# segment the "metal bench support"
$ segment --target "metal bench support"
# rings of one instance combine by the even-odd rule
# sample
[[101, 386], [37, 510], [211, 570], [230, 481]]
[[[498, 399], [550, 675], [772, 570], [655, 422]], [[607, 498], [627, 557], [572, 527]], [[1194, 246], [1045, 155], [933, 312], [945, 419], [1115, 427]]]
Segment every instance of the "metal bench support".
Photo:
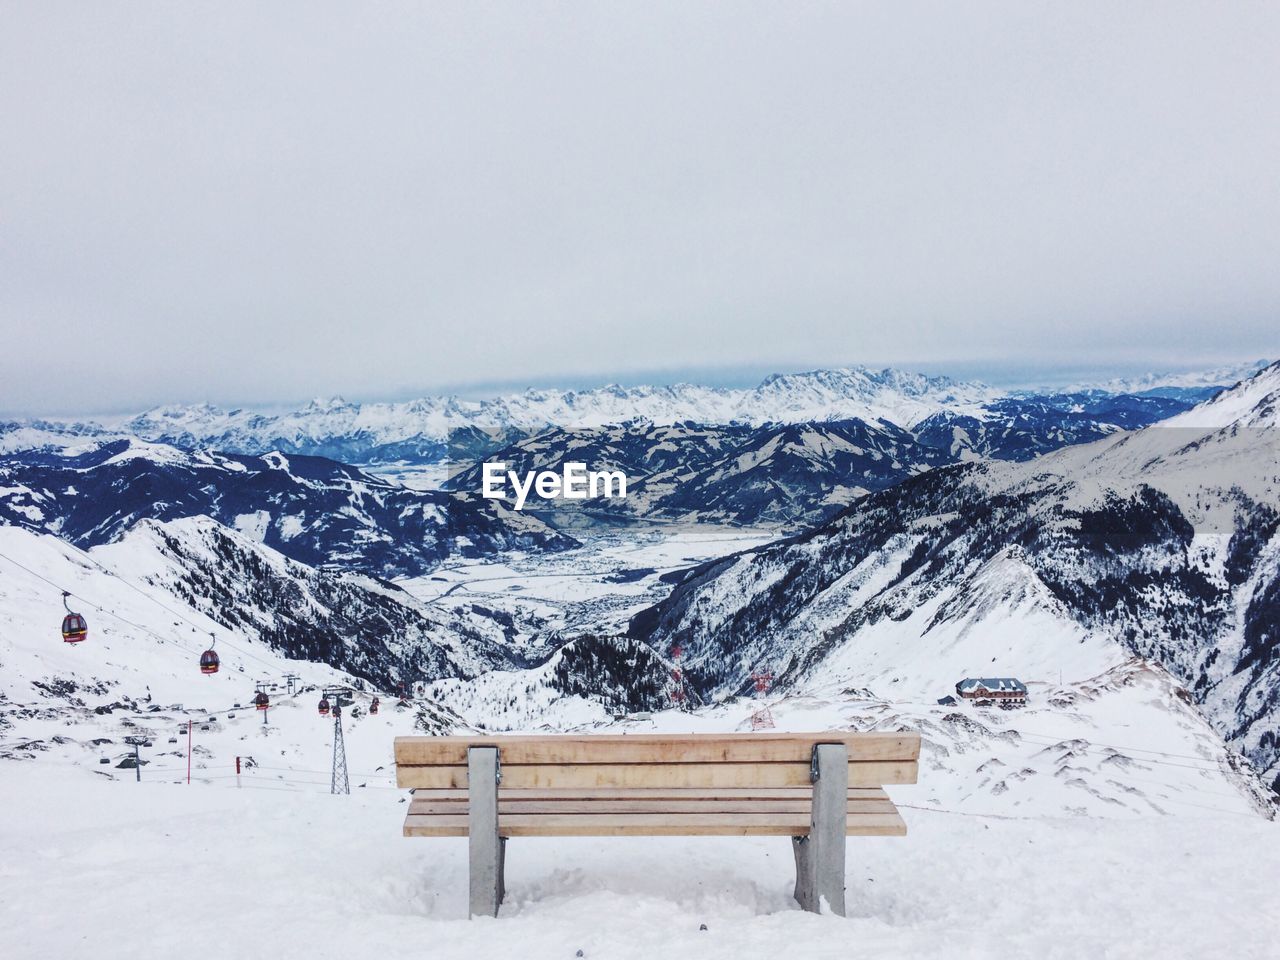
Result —
[[845, 871], [847, 796], [848, 792], [848, 752], [845, 744], [816, 744], [813, 749], [812, 771], [813, 790], [810, 832], [808, 837], [792, 837], [797, 876], [794, 895], [800, 906], [807, 911], [820, 912], [822, 901], [826, 901], [830, 910], [841, 917], [845, 915]]
[[497, 799], [499, 778], [498, 749], [494, 747], [473, 747], [468, 750], [468, 783], [469, 891], [470, 901], [469, 912], [471, 916], [496, 916], [505, 892], [504, 882], [505, 839], [499, 836]]

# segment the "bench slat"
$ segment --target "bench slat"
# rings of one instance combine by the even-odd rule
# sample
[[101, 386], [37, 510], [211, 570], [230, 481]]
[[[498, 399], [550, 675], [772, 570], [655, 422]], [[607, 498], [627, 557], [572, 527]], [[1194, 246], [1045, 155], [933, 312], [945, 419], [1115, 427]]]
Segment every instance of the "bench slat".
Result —
[[814, 743], [845, 742], [851, 761], [897, 761], [918, 760], [920, 749], [919, 733], [875, 733], [825, 732], [817, 733], [759, 733], [678, 735], [642, 734], [614, 735], [586, 735], [398, 737], [395, 742], [396, 763], [411, 766], [464, 766], [469, 746], [496, 746], [503, 764], [597, 764], [738, 762], [742, 763], [809, 762]]
[[[646, 800], [499, 800], [499, 814], [552, 814], [556, 813], [593, 815], [632, 813], [751, 813], [810, 814], [812, 803], [798, 800], [678, 800], [655, 798]], [[413, 815], [458, 815], [467, 813], [466, 802], [414, 800], [408, 812]], [[889, 800], [849, 800], [848, 813], [894, 813], [898, 808]]]
[[[705, 788], [772, 787], [806, 786], [811, 784], [809, 763], [671, 763], [555, 765], [518, 765], [503, 760], [501, 764], [501, 787], [507, 789], [552, 788], [628, 788], [651, 787]], [[917, 765], [915, 761], [872, 761], [849, 763], [850, 785], [873, 786], [916, 783]], [[450, 788], [460, 789], [467, 786], [467, 768], [463, 766], [413, 766], [397, 765], [397, 782], [400, 787], [439, 789]]]
[[[812, 791], [811, 786], [795, 787], [752, 787], [711, 789], [695, 788], [622, 788], [576, 789], [538, 788], [511, 790], [504, 784], [499, 787], [499, 801], [508, 798], [539, 800], [552, 799], [727, 799], [757, 798], [762, 799], [801, 799], [807, 802], [811, 799]], [[414, 793], [414, 799], [425, 798], [435, 800], [468, 800], [469, 795], [466, 789], [431, 789], [419, 788]], [[879, 787], [849, 787], [848, 798], [884, 800], [890, 799], [887, 793]]]
[[[724, 836], [741, 835], [764, 836], [803, 836], [809, 832], [809, 814], [755, 814], [646, 813], [606, 815], [512, 814], [498, 816], [501, 836]], [[850, 814], [846, 820], [846, 834], [858, 836], [901, 836], [906, 834], [906, 824], [897, 813]], [[467, 836], [467, 816], [422, 816], [410, 814], [404, 822], [404, 836]]]

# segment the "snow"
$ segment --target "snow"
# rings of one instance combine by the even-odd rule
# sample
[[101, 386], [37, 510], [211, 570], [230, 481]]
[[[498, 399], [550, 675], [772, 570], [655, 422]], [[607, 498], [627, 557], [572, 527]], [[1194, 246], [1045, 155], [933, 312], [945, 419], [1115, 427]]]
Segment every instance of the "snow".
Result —
[[1159, 426], [1166, 428], [1185, 428], [1214, 429], [1237, 424], [1247, 427], [1273, 427], [1280, 423], [1277, 413], [1277, 406], [1280, 401], [1280, 364], [1274, 364], [1257, 373], [1234, 389], [1225, 391], [1212, 399], [1166, 421]]
[[433, 958], [520, 957], [536, 960], [582, 957], [646, 960], [667, 957], [923, 958], [1004, 955], [1039, 958], [1228, 956], [1260, 959], [1274, 955], [1274, 914], [1265, 907], [1266, 893], [1280, 883], [1280, 826], [1244, 816], [1202, 815], [1136, 821], [984, 818], [905, 808], [908, 837], [849, 839], [849, 918], [803, 913], [791, 901], [792, 857], [785, 838], [516, 839], [508, 844], [508, 898], [497, 919], [466, 920], [466, 840], [408, 840], [399, 835], [404, 806], [393, 791], [357, 790], [349, 797], [328, 797], [322, 787], [266, 788], [97, 781], [57, 768], [0, 779], [0, 803], [8, 814], [0, 824], [0, 919], [15, 956], [40, 954], [66, 960], [180, 956], [194, 960], [256, 955]]
[[[783, 838], [517, 839], [508, 847], [508, 898], [497, 920], [466, 920], [466, 841], [403, 839], [406, 792], [393, 786], [392, 741], [439, 715], [460, 729], [700, 732], [747, 729], [759, 699], [730, 696], [693, 714], [669, 709], [614, 721], [598, 702], [560, 694], [547, 680], [556, 663], [435, 683], [406, 710], [384, 691], [380, 715], [367, 715], [372, 692], [359, 694], [343, 721], [353, 794], [328, 796], [332, 722], [316, 717], [313, 688], [294, 697], [276, 687], [265, 723], [248, 705], [256, 681], [276, 684], [291, 671], [308, 687], [351, 680], [330, 667], [288, 660], [189, 607], [166, 588], [173, 576], [156, 541], [162, 530], [198, 547], [212, 520], [195, 518], [141, 527], [87, 556], [52, 537], [0, 525], [0, 843], [0, 924], [15, 956], [82, 957], [300, 955], [583, 958], [937, 956], [1273, 957], [1276, 919], [1266, 894], [1280, 883], [1280, 826], [1252, 776], [1169, 675], [1074, 621], [1014, 547], [1002, 551], [897, 619], [839, 633], [838, 626], [885, 586], [917, 543], [908, 535], [839, 578], [769, 642], [830, 636], [830, 651], [769, 702], [778, 730], [920, 730], [923, 741], [919, 784], [888, 788], [909, 826], [908, 837], [849, 840], [849, 918], [803, 914], [792, 901], [793, 859]], [[477, 602], [569, 631], [619, 630], [631, 614], [667, 591], [658, 575], [764, 543], [768, 532], [679, 527], [595, 538], [563, 555], [455, 562], [403, 586], [419, 601], [446, 610]], [[1256, 446], [1207, 432], [1255, 413], [1266, 426], [1277, 374], [1272, 369], [1178, 424], [1203, 443], [1185, 447], [1147, 430], [1007, 469], [1000, 482], [1013, 487], [1072, 477], [1082, 503], [1119, 477], [1156, 484], [1187, 502], [1211, 470], [1274, 496], [1274, 466], [1256, 461]], [[936, 703], [964, 677], [1015, 675], [1028, 685], [1029, 706], [1012, 711]], [[584, 415], [635, 400], [623, 387], [593, 393], [529, 392], [512, 409]], [[307, 415], [334, 419], [461, 416], [445, 402], [381, 411], [336, 401], [314, 403]], [[734, 613], [735, 592], [766, 578], [744, 558], [698, 613], [707, 624]], [[90, 640], [74, 648], [59, 641], [60, 585], [89, 605]], [[813, 378], [761, 384], [807, 411], [835, 381]], [[890, 380], [897, 396], [926, 407], [939, 391], [965, 403], [968, 387]], [[118, 766], [127, 735], [148, 735], [140, 783]], [[204, 678], [194, 664], [212, 631], [224, 670]], [[1191, 547], [1218, 563], [1223, 537], [1200, 532]], [[186, 743], [168, 741], [193, 720], [192, 784], [186, 785]], [[246, 514], [236, 526], [260, 538], [264, 514]], [[163, 414], [179, 424], [215, 415], [207, 410]], [[676, 409], [676, 394], [653, 391], [653, 403]], [[729, 391], [707, 391], [702, 401], [728, 404]], [[1233, 458], [1255, 450], [1253, 474]], [[264, 549], [262, 562], [287, 563]]]
[[[775, 537], [772, 530], [672, 524], [655, 529], [629, 529], [625, 533], [593, 535], [581, 548], [545, 555], [506, 553], [496, 559], [457, 559], [448, 561], [427, 576], [399, 581], [399, 585], [420, 600], [452, 606], [480, 599], [487, 606], [530, 612], [548, 619], [550, 628], [605, 631], [623, 631], [628, 617], [670, 591], [659, 579], [660, 574], [687, 568], [710, 559], [766, 543]], [[635, 580], [619, 582], [616, 576], [629, 571], [647, 571]]]
[[[264, 540], [271, 521], [271, 516], [265, 509], [250, 513], [242, 514], [234, 518], [233, 528], [253, 539], [260, 541]], [[298, 526], [293, 531], [293, 535], [301, 531], [301, 524], [295, 517], [287, 517], [286, 520], [295, 522]]]
[[[1031, 683], [1032, 706], [1018, 712], [936, 707], [924, 655], [900, 668], [918, 672], [912, 684], [883, 682], [900, 700], [848, 691], [856, 670], [771, 702], [779, 730], [919, 728], [926, 739], [919, 785], [889, 788], [909, 826], [907, 838], [853, 838], [848, 847], [849, 918], [805, 914], [792, 902], [793, 865], [788, 842], [773, 838], [596, 838], [511, 841], [508, 858], [509, 897], [497, 919], [466, 920], [466, 841], [403, 839], [404, 791], [395, 789], [391, 769], [393, 738], [413, 731], [418, 709], [398, 710], [387, 696], [377, 717], [350, 711], [343, 721], [353, 793], [327, 795], [332, 724], [315, 716], [314, 692], [292, 697], [275, 690], [267, 725], [248, 705], [253, 679], [276, 681], [291, 669], [308, 685], [344, 679], [330, 668], [285, 660], [241, 637], [219, 636], [225, 671], [213, 678], [197, 674], [188, 638], [169, 635], [179, 601], [160, 588], [146, 534], [92, 552], [105, 571], [53, 538], [0, 527], [0, 551], [163, 638], [99, 616], [87, 644], [71, 649], [56, 639], [57, 598], [35, 577], [8, 568], [0, 582], [0, 633], [4, 638], [0, 749], [16, 759], [1, 760], [0, 923], [19, 952], [73, 959], [179, 955], [196, 960], [264, 952], [299, 955], [570, 958], [733, 957], [986, 956], [995, 942], [1008, 954], [1036, 957], [1270, 955], [1273, 919], [1246, 891], [1266, 891], [1280, 881], [1280, 826], [1265, 819], [1213, 733], [1158, 672], [1122, 663], [1099, 677]], [[447, 699], [473, 719], [492, 718], [494, 702], [521, 683], [539, 716], [523, 728], [676, 732], [743, 729], [758, 701], [736, 698], [693, 715], [669, 710], [611, 725], [596, 702], [550, 696], [533, 672], [489, 673]], [[549, 607], [605, 599], [604, 576], [618, 567], [675, 565], [751, 542], [685, 533], [582, 551], [543, 585], [514, 557], [505, 574]], [[57, 678], [113, 685], [77, 709], [33, 684]], [[127, 734], [150, 736], [141, 778], [116, 767]], [[977, 630], [941, 643], [967, 662], [986, 652]], [[186, 785], [185, 741], [176, 732], [194, 719], [193, 783]], [[138, 706], [95, 715], [93, 704], [138, 697]], [[472, 565], [458, 565], [442, 586], [472, 582]], [[984, 576], [1002, 584], [1009, 570], [997, 563]], [[165, 525], [178, 536], [203, 521]], [[634, 584], [615, 584], [625, 607]], [[255, 760], [235, 778], [236, 756]], [[122, 577], [143, 592], [119, 589]]]

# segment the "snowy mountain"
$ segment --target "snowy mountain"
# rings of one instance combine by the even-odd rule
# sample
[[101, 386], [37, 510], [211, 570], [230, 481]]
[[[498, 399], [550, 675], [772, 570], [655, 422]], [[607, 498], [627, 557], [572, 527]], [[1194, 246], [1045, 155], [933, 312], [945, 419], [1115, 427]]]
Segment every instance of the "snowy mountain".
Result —
[[82, 443], [0, 456], [0, 521], [54, 533], [81, 547], [107, 543], [146, 519], [161, 520], [207, 515], [304, 563], [330, 565], [385, 576], [421, 574], [451, 555], [470, 556], [512, 549], [555, 550], [572, 545], [572, 541], [533, 518], [475, 496], [410, 490], [328, 459], [272, 453], [259, 457], [185, 451], [168, 445], [125, 439]]
[[[645, 520], [770, 525], [796, 530], [817, 524], [862, 495], [940, 466], [981, 458], [1026, 460], [1063, 446], [1113, 435], [1126, 427], [1146, 425], [1188, 409], [1182, 402], [1158, 398], [1061, 396], [995, 401], [978, 414], [934, 413], [909, 431], [886, 420], [819, 420], [796, 423], [713, 426], [690, 423], [659, 425], [640, 420], [613, 427], [546, 430], [485, 455], [489, 462], [503, 462], [520, 474], [569, 462], [585, 462], [595, 469], [622, 469], [630, 479], [627, 499], [574, 504], [562, 501], [540, 502], [537, 507], [562, 518], [572, 512]], [[481, 468], [478, 464], [455, 475], [446, 484], [451, 490], [480, 491]]]
[[1080, 384], [1067, 388], [1067, 392], [1099, 392], [1113, 394], [1135, 394], [1198, 401], [1205, 399], [1225, 386], [1232, 386], [1251, 377], [1269, 365], [1269, 361], [1260, 359], [1254, 361], [1232, 364], [1206, 369], [1177, 372], [1151, 373], [1135, 377], [1117, 378], [1092, 383]]
[[185, 446], [204, 446], [240, 452], [268, 449], [305, 452], [309, 444], [339, 442], [378, 450], [380, 460], [396, 459], [388, 446], [447, 438], [453, 430], [470, 427], [486, 431], [537, 431], [547, 427], [594, 428], [640, 419], [663, 425], [686, 421], [706, 424], [792, 422], [832, 419], [888, 420], [905, 426], [935, 411], [979, 403], [1001, 396], [999, 391], [984, 385], [887, 369], [878, 371], [857, 367], [770, 376], [754, 389], [723, 389], [692, 384], [623, 387], [615, 384], [584, 390], [543, 389], [473, 401], [448, 396], [397, 403], [352, 404], [339, 398], [313, 401], [303, 409], [270, 416], [241, 410], [225, 411], [208, 405], [160, 408], [106, 426], [139, 436]]
[[824, 525], [797, 537], [709, 563], [690, 572], [667, 600], [633, 618], [631, 633], [651, 643], [683, 645], [691, 679], [707, 693], [741, 691], [753, 667], [769, 667], [794, 689], [835, 684], [917, 696], [946, 693], [941, 677], [1016, 675], [1032, 681], [1102, 673], [1133, 654], [1161, 664], [1188, 689], [1214, 725], [1280, 790], [1280, 437], [1280, 369], [1279, 363], [1210, 401], [1159, 426], [1056, 452], [1026, 463], [988, 461], [935, 470], [865, 497]]
[[1030, 459], [1065, 446], [1097, 440], [1123, 430], [1147, 426], [1186, 410], [1192, 402], [1173, 398], [1120, 393], [1079, 392], [1060, 394], [1031, 394], [991, 401], [975, 414], [947, 410], [931, 415], [913, 426], [913, 434], [921, 443], [945, 449], [955, 460], [985, 458], [1019, 460]]
[[[4, 696], [26, 702], [47, 688], [88, 690], [99, 704], [126, 696], [182, 701], [186, 685], [220, 688], [225, 680], [237, 684], [242, 699], [246, 680], [267, 670], [275, 679], [294, 669], [323, 677], [359, 678], [381, 689], [443, 677], [471, 677], [493, 668], [520, 665], [510, 654], [513, 626], [464, 609], [435, 610], [388, 583], [358, 574], [315, 570], [203, 516], [162, 524], [147, 520], [117, 542], [81, 551], [52, 536], [0, 524], [0, 607], [4, 612]], [[62, 611], [60, 589], [72, 592], [71, 604], [89, 619], [90, 639], [73, 647], [63, 642], [57, 630]], [[212, 641], [222, 654], [223, 670], [213, 679], [200, 676], [196, 658]], [[165, 685], [172, 666], [173, 688]]]
[[[476, 697], [455, 684], [473, 682], [491, 691], [513, 677], [523, 688], [540, 692], [520, 708], [532, 716], [551, 708], [573, 711], [590, 702], [625, 711], [660, 708], [670, 666], [645, 646], [627, 638], [548, 635], [537, 616], [508, 614], [471, 601], [435, 605], [385, 581], [360, 574], [314, 569], [203, 516], [161, 523], [147, 519], [114, 542], [83, 551], [49, 535], [0, 524], [0, 604], [5, 628], [0, 633], [0, 704], [45, 701], [48, 708], [76, 712], [153, 699], [165, 703], [245, 700], [250, 678], [268, 676], [274, 684], [291, 671], [317, 683], [357, 684], [377, 692], [437, 690], [439, 696], [425, 702], [462, 722], [443, 699], [452, 690], [458, 703], [474, 707]], [[71, 592], [70, 604], [89, 619], [90, 639], [73, 647], [58, 634], [63, 589]], [[222, 653], [222, 670], [212, 678], [200, 675], [197, 656], [212, 643]], [[0, 731], [8, 723], [0, 709]]]
[[300, 409], [271, 414], [240, 409], [225, 410], [208, 404], [160, 407], [132, 417], [61, 423], [46, 421], [0, 425], [0, 449], [14, 448], [20, 430], [33, 440], [42, 431], [111, 437], [132, 436], [189, 449], [202, 448], [240, 454], [260, 454], [271, 451], [321, 456], [357, 464], [437, 462], [465, 445], [478, 450], [486, 436], [493, 448], [551, 427], [590, 429], [642, 419], [658, 425], [692, 422], [705, 425], [786, 423], [856, 419], [908, 426], [940, 410], [969, 410], [1004, 394], [984, 385], [887, 369], [878, 371], [855, 367], [771, 376], [753, 389], [727, 389], [688, 384], [624, 387], [614, 384], [582, 391], [543, 389], [480, 400], [436, 396], [398, 403], [353, 403], [340, 398], [315, 400]]
[[[1124, 394], [1094, 389], [1065, 393], [1007, 393], [984, 385], [887, 369], [857, 367], [770, 376], [753, 389], [724, 389], [693, 385], [619, 387], [612, 385], [590, 390], [536, 390], [477, 401], [442, 396], [397, 403], [351, 403], [340, 399], [316, 400], [301, 409], [272, 414], [202, 405], [158, 408], [137, 416], [99, 422], [26, 421], [0, 424], [0, 454], [19, 456], [56, 451], [87, 441], [144, 441], [187, 450], [213, 450], [241, 456], [316, 456], [361, 466], [409, 487], [437, 490], [451, 473], [495, 456], [523, 462], [535, 451], [552, 458], [567, 449], [598, 468], [610, 463], [627, 470], [642, 498], [603, 511], [655, 519], [778, 524], [794, 529], [820, 522], [861, 494], [942, 464], [973, 459], [1028, 459], [1067, 445], [1094, 440], [1176, 415], [1218, 389], [1207, 385]], [[1181, 379], [1206, 384], [1235, 372], [1226, 369]], [[477, 492], [474, 470], [452, 484], [454, 490]], [[712, 463], [716, 452], [730, 459]]]

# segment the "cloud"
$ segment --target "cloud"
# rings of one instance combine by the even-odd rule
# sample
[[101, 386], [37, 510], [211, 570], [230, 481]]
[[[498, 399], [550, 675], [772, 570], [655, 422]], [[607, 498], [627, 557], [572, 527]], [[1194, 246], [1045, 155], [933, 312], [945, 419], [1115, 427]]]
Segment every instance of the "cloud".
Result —
[[9, 134], [0, 155], [0, 409], [85, 411], [172, 399], [265, 402], [323, 394], [383, 396], [468, 380], [505, 381], [668, 367], [789, 366], [844, 362], [1107, 361], [1140, 357], [1154, 365], [1276, 353], [1272, 331], [1280, 304], [1280, 189], [1279, 7], [1205, 4], [1014, 4], [410, 4], [355, 8], [327, 3], [10, 6], [0, 30], [0, 111]]

